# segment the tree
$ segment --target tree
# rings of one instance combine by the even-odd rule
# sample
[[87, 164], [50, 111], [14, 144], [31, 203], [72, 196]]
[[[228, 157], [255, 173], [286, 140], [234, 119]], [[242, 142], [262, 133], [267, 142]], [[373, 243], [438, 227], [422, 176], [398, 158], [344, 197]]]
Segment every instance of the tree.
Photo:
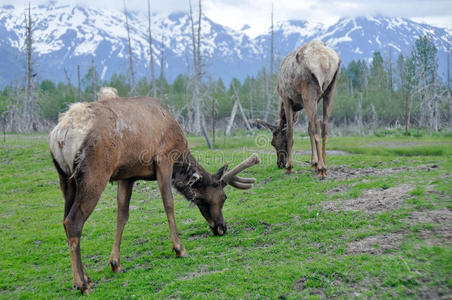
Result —
[[152, 39], [151, 20], [150, 1], [151, 0], [148, 0], [148, 28], [149, 50], [150, 62], [151, 78], [152, 94], [155, 99], [157, 96], [156, 85], [155, 81], [154, 62], [153, 56]]
[[136, 92], [135, 79], [135, 75], [133, 63], [133, 55], [131, 41], [130, 35], [130, 31], [128, 19], [128, 14], [126, 6], [126, 0], [124, 0], [124, 12], [126, 29], [127, 33], [128, 45], [129, 68], [129, 78], [131, 89], [129, 93], [130, 95], [134, 96]]
[[272, 2], [271, 17], [271, 23], [270, 54], [270, 73], [268, 77], [268, 81], [267, 85], [266, 94], [267, 101], [264, 114], [264, 121], [268, 122], [268, 115], [269, 115], [272, 96], [273, 88], [273, 78], [274, 70], [273, 72], [274, 60], [274, 34], [273, 13], [273, 4]]
[[201, 31], [202, 9], [201, 0], [198, 0], [198, 19], [197, 38], [195, 35], [195, 31], [192, 6], [190, 0], [189, 1], [189, 11], [192, 34], [193, 63], [194, 65], [193, 88], [193, 98], [192, 98], [194, 110], [193, 130], [195, 134], [201, 134], [201, 121], [202, 117], [201, 104], [202, 100], [201, 98], [202, 74], [202, 60], [200, 47], [201, 45]]
[[34, 88], [34, 84], [33, 80], [37, 74], [34, 71], [33, 67], [34, 63], [33, 58], [33, 40], [32, 36], [33, 30], [33, 26], [31, 16], [31, 5], [29, 2], [28, 13], [26, 20], [26, 82], [25, 99], [23, 109], [23, 116], [25, 124], [24, 124], [26, 132], [31, 128], [35, 131], [37, 130], [37, 126], [35, 101], [35, 97], [33, 89]]
[[438, 67], [437, 60], [437, 49], [431, 39], [426, 36], [418, 38], [415, 43], [415, 46], [412, 52], [412, 56], [416, 66], [416, 74], [419, 83], [417, 90], [421, 98], [420, 124], [423, 126], [428, 126], [437, 131], [439, 128], [439, 106], [438, 104], [439, 98], [437, 94], [438, 90], [437, 83], [437, 71]]

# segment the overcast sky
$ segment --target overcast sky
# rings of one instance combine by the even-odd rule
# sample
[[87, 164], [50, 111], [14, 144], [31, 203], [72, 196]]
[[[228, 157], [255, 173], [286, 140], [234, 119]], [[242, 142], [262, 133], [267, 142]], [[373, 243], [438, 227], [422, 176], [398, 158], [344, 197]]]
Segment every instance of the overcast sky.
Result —
[[[267, 31], [269, 27], [272, 2], [274, 3], [274, 16], [275, 22], [290, 19], [302, 19], [331, 25], [341, 17], [356, 16], [373, 16], [378, 15], [409, 18], [419, 22], [424, 22], [436, 26], [452, 29], [452, 0], [203, 0], [203, 9], [206, 16], [216, 22], [239, 30], [246, 24], [251, 26], [250, 34], [254, 35]], [[162, 13], [184, 10], [188, 10], [188, 0], [151, 0], [151, 8], [153, 12]], [[80, 4], [92, 8], [122, 9], [124, 0], [56, 0], [58, 4], [68, 3], [73, 4]], [[147, 0], [126, 0], [129, 9], [147, 11]], [[28, 0], [0, 0], [0, 4], [12, 4], [18, 6], [22, 6], [28, 3]], [[45, 3], [49, 0], [30, 0], [32, 5]], [[192, 0], [193, 6], [197, 6], [198, 0]]]

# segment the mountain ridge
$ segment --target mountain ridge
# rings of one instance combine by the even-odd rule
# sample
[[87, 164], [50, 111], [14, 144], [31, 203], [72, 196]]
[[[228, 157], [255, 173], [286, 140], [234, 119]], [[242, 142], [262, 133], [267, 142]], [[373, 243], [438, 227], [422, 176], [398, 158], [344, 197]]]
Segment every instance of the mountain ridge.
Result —
[[[82, 76], [86, 73], [94, 59], [97, 71], [103, 80], [107, 80], [115, 73], [125, 74], [128, 69], [127, 36], [123, 12], [88, 8], [78, 5], [57, 5], [55, 1], [48, 4], [32, 7], [31, 12], [34, 25], [34, 55], [39, 79], [48, 79], [60, 82], [66, 72], [74, 84], [77, 65], [80, 65]], [[408, 55], [417, 37], [421, 35], [429, 35], [438, 49], [438, 57], [441, 75], [445, 75], [445, 61], [447, 46], [452, 40], [450, 30], [444, 29], [402, 18], [377, 16], [371, 17], [340, 18], [337, 23], [328, 26], [303, 20], [288, 20], [276, 23], [274, 28], [275, 52], [278, 61], [290, 52], [310, 40], [320, 39], [339, 53], [345, 66], [352, 60], [363, 59], [370, 62], [375, 51], [380, 51], [384, 57], [388, 55], [391, 47], [393, 63], [400, 52]], [[269, 63], [270, 34], [266, 33], [252, 38], [246, 33], [247, 27], [237, 30], [214, 22], [206, 16], [202, 18], [202, 50], [205, 66], [206, 75], [222, 79], [227, 82], [234, 77], [242, 80], [247, 76], [254, 75]], [[162, 36], [165, 47], [165, 77], [172, 82], [178, 74], [191, 73], [191, 29], [187, 12], [176, 11], [167, 15], [152, 14], [153, 50], [155, 57], [155, 72], [159, 75]], [[25, 66], [23, 51], [24, 47], [25, 25], [24, 10], [17, 9], [12, 5], [0, 6], [0, 56], [8, 58], [1, 61], [0, 87], [23, 78]], [[149, 63], [148, 21], [146, 14], [129, 12], [129, 19], [136, 77], [150, 76]]]

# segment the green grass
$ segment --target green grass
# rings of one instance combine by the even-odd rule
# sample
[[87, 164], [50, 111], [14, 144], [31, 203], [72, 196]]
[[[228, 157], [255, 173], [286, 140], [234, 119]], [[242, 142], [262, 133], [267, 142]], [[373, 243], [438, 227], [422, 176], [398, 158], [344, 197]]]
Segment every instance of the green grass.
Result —
[[[116, 274], [111, 272], [108, 261], [113, 241], [116, 218], [116, 183], [108, 185], [94, 212], [85, 225], [81, 243], [83, 260], [88, 273], [96, 285], [91, 297], [98, 299], [115, 298], [195, 299], [268, 298], [272, 299], [327, 298], [419, 298], [426, 293], [434, 298], [452, 294], [452, 242], [442, 239], [445, 224], [415, 220], [413, 215], [452, 209], [452, 139], [447, 136], [414, 136], [333, 137], [328, 140], [328, 150], [346, 151], [351, 155], [329, 155], [329, 167], [345, 166], [350, 169], [373, 168], [380, 170], [399, 169], [396, 173], [332, 179], [320, 181], [308, 167], [309, 155], [295, 155], [295, 174], [285, 175], [276, 166], [268, 133], [260, 131], [251, 136], [217, 138], [215, 152], [208, 151], [202, 138], [190, 136], [189, 141], [195, 155], [208, 170], [215, 171], [227, 160], [234, 165], [257, 149], [263, 163], [248, 170], [248, 175], [258, 178], [254, 189], [242, 191], [227, 187], [228, 198], [223, 210], [229, 233], [223, 237], [213, 236], [197, 208], [192, 208], [180, 195], [176, 196], [176, 219], [181, 239], [190, 257], [178, 260], [172, 251], [166, 217], [155, 182], [142, 182], [134, 188], [129, 221], [125, 229], [121, 249], [121, 262], [128, 272]], [[50, 159], [46, 135], [7, 135], [6, 143], [0, 142], [0, 298], [79, 298], [79, 292], [73, 289], [70, 257], [62, 222], [64, 200], [59, 189], [58, 178]], [[383, 191], [403, 184], [411, 187], [399, 208], [372, 212], [363, 210], [333, 210], [325, 208], [325, 203], [341, 203], [364, 195], [369, 190]], [[384, 243], [372, 245], [367, 252], [351, 253], [348, 249], [351, 243], [367, 240], [381, 236], [398, 237], [397, 243], [386, 249]], [[309, 151], [309, 139], [296, 133], [294, 151]], [[337, 193], [324, 193], [343, 186], [348, 187]], [[438, 166], [433, 168], [419, 168], [428, 165]]]

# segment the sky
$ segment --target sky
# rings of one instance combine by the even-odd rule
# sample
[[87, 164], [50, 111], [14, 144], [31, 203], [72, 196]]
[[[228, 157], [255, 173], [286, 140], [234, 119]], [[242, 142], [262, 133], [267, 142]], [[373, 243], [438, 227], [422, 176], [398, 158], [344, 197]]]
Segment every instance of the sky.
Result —
[[[423, 22], [435, 26], [452, 29], [452, 0], [202, 0], [203, 10], [206, 16], [215, 22], [237, 29], [241, 29], [246, 25], [251, 26], [246, 32], [253, 37], [269, 30], [272, 2], [274, 7], [274, 23], [291, 19], [305, 20], [332, 26], [340, 17], [369, 16], [377, 16], [375, 15], [409, 18], [418, 22]], [[113, 10], [114, 9], [121, 10], [124, 4], [123, 0], [55, 0], [59, 4], [78, 4], [88, 7]], [[167, 14], [175, 11], [188, 10], [188, 0], [151, 0], [151, 11], [158, 13]], [[148, 0], [126, 0], [128, 10], [147, 11]], [[0, 5], [11, 4], [18, 6], [24, 6], [30, 1], [33, 5], [45, 3], [49, 0], [1, 0]], [[193, 8], [197, 7], [198, 1], [192, 0]]]

